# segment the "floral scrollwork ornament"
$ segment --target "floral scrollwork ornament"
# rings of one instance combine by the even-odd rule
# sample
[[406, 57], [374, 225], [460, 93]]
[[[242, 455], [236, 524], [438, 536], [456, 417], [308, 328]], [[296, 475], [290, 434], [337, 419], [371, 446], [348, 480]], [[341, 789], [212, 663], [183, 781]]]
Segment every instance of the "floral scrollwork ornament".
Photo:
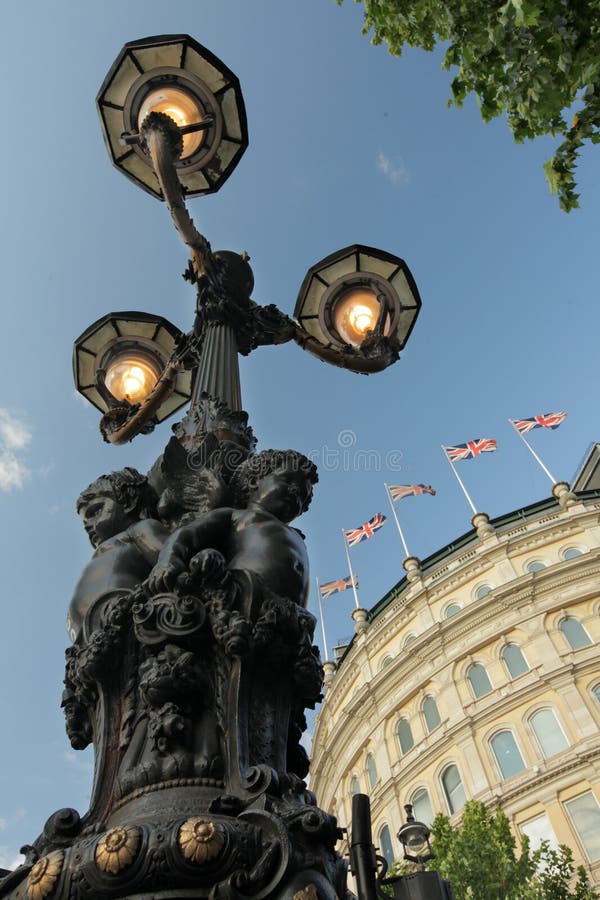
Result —
[[217, 857], [221, 851], [224, 844], [224, 836], [221, 828], [209, 820], [202, 818], [190, 818], [182, 825], [179, 832], [178, 840], [181, 851], [184, 858], [199, 865], [203, 865]]
[[53, 892], [56, 883], [62, 870], [64, 857], [64, 852], [61, 850], [52, 853], [39, 859], [30, 871], [27, 882], [26, 893], [28, 900], [43, 900]]
[[116, 874], [131, 864], [135, 858], [139, 844], [140, 838], [139, 829], [132, 827], [116, 827], [103, 836], [96, 847], [95, 858], [96, 864], [101, 871]]

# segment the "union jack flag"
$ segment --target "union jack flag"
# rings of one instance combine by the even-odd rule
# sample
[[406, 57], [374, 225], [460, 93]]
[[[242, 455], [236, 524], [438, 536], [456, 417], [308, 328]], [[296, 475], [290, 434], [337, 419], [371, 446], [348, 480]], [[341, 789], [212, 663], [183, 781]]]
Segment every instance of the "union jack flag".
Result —
[[349, 547], [354, 547], [363, 540], [372, 537], [377, 530], [383, 526], [387, 519], [384, 515], [378, 513], [358, 528], [349, 530], [344, 530], [344, 535]]
[[421, 484], [417, 484], [413, 485], [390, 485], [389, 488], [390, 495], [394, 501], [399, 500], [411, 495], [418, 496], [426, 493], [432, 495], [436, 495], [436, 490], [429, 485]]
[[321, 597], [325, 599], [338, 592], [342, 592], [352, 587], [359, 588], [358, 576], [354, 575], [351, 577], [349, 576], [345, 578], [325, 583], [320, 586]]
[[551, 413], [536, 416], [522, 420], [508, 420], [521, 435], [525, 435], [535, 428], [541, 427], [551, 429], [555, 429], [563, 422], [567, 415], [566, 411], [565, 412]]
[[465, 443], [454, 446], [442, 446], [450, 462], [475, 458], [485, 452], [491, 452], [497, 450], [497, 441], [494, 439], [483, 439], [479, 438]]

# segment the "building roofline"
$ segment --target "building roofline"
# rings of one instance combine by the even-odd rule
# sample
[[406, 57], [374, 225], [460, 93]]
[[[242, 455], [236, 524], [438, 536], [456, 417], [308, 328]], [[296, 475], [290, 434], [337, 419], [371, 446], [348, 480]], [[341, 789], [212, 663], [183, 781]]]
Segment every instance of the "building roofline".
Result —
[[[552, 509], [561, 509], [557, 500], [552, 496], [491, 519], [490, 523], [497, 530], [503, 530], [517, 522], [529, 521], [534, 515], [542, 513]], [[462, 551], [472, 543], [479, 543], [476, 529], [472, 528], [458, 537], [454, 540], [421, 561], [421, 571], [423, 575], [435, 568], [458, 551]], [[372, 622], [408, 587], [410, 583], [406, 574], [368, 611], [368, 621]], [[582, 501], [600, 498], [600, 489], [577, 491], [577, 498]], [[338, 667], [342, 663], [354, 644], [354, 635], [337, 662]], [[600, 453], [600, 443], [595, 445]], [[584, 463], [590, 458], [587, 454]]]

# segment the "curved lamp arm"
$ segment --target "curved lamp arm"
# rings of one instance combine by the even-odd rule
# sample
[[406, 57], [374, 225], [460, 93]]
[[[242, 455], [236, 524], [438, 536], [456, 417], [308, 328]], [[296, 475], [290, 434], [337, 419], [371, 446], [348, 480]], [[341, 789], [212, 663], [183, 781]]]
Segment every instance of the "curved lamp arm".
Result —
[[385, 336], [373, 334], [365, 339], [358, 349], [347, 344], [341, 349], [324, 345], [306, 331], [299, 323], [295, 321], [295, 331], [293, 338], [300, 347], [323, 361], [354, 372], [367, 375], [382, 371], [399, 358], [399, 351], [393, 339]]
[[[185, 204], [184, 193], [174, 164], [180, 157], [183, 147], [183, 133], [192, 130], [188, 128], [180, 129], [173, 119], [165, 113], [151, 112], [145, 119], [141, 126], [140, 137], [146, 145], [152, 161], [152, 165], [157, 178], [166, 204], [176, 228], [185, 244], [190, 248], [193, 268], [196, 278], [212, 273], [213, 265], [212, 251], [209, 242], [196, 228]], [[207, 119], [195, 126], [195, 130], [208, 127], [212, 123], [212, 119]]]

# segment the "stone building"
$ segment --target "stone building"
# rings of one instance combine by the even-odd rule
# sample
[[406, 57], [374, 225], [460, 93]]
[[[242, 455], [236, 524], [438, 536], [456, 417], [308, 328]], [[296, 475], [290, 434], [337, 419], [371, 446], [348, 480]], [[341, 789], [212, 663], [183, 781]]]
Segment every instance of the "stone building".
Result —
[[529, 835], [535, 847], [542, 839], [571, 846], [577, 863], [584, 863], [596, 884], [600, 877], [600, 489], [570, 493], [563, 485], [554, 496], [490, 521], [483, 513], [473, 518], [475, 528], [420, 563], [412, 557], [405, 561], [406, 575], [368, 613], [355, 611], [356, 633], [348, 647], [338, 649], [337, 666], [326, 664], [326, 695], [315, 725], [311, 785], [322, 807], [335, 813], [342, 825], [349, 824], [352, 794], [361, 790], [371, 796], [374, 840], [389, 861], [403, 856], [395, 834], [404, 820], [403, 804], [412, 803], [416, 818], [430, 822], [437, 811], [458, 819], [466, 798], [502, 806], [516, 831]]

